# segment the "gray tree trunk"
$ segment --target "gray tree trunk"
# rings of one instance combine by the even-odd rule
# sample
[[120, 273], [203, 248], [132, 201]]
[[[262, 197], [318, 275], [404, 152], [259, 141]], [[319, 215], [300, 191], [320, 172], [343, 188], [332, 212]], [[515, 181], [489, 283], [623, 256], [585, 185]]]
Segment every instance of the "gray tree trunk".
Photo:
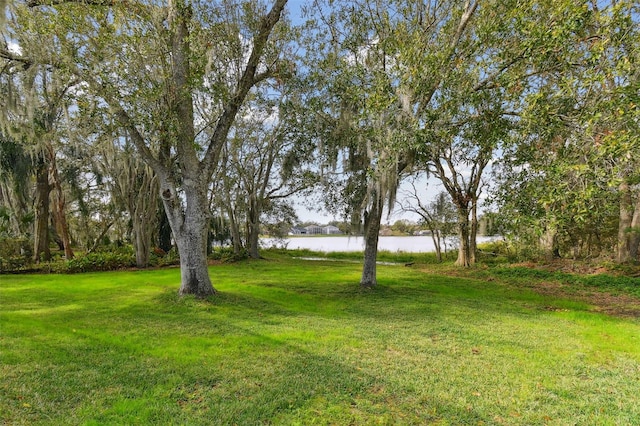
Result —
[[149, 265], [152, 240], [151, 229], [147, 224], [145, 219], [137, 217], [133, 221], [133, 231], [135, 238], [136, 266], [139, 268], [145, 268]]
[[48, 165], [43, 161], [37, 165], [36, 176], [35, 211], [34, 234], [34, 242], [33, 261], [37, 263], [41, 261], [49, 261], [51, 257], [49, 245], [49, 218], [50, 214], [49, 209], [51, 187], [49, 183]]
[[618, 235], [617, 254], [617, 260], [620, 264], [631, 260], [631, 242], [629, 230], [631, 229], [633, 217], [632, 215], [633, 203], [631, 191], [628, 182], [622, 182], [619, 187], [620, 194], [619, 217]]
[[431, 231], [432, 240], [434, 244], [434, 246], [436, 253], [437, 260], [440, 264], [442, 261], [442, 257], [441, 242], [440, 231], [432, 228]]
[[554, 223], [548, 223], [546, 226], [542, 236], [540, 238], [540, 245], [546, 261], [549, 262], [553, 261], [554, 258], [558, 257], [557, 234], [557, 228]]
[[55, 202], [56, 229], [61, 238], [64, 247], [65, 259], [69, 260], [73, 258], [74, 254], [71, 245], [71, 238], [65, 212], [66, 208], [66, 202], [57, 167], [56, 157], [52, 145], [48, 142], [47, 144], [50, 166], [50, 177], [53, 184]]
[[194, 295], [198, 297], [206, 297], [217, 293], [213, 287], [208, 273], [207, 242], [209, 223], [209, 215], [208, 200], [206, 194], [207, 187], [196, 179], [185, 179], [182, 184], [184, 201], [182, 203], [174, 189], [164, 177], [160, 176], [162, 198], [170, 225], [176, 242], [180, 258], [181, 278], [180, 295]]
[[629, 237], [629, 254], [630, 260], [635, 261], [639, 260], [638, 256], [640, 249], [640, 193], [635, 193], [636, 197], [635, 202], [634, 211], [631, 223], [631, 231]]
[[383, 202], [379, 199], [374, 202], [372, 207], [365, 219], [365, 241], [364, 262], [362, 276], [360, 284], [361, 288], [369, 289], [377, 286], [376, 267], [378, 245], [380, 226], [383, 209]]
[[212, 285], [208, 272], [208, 267], [206, 251], [207, 233], [207, 221], [198, 218], [191, 214], [187, 214], [180, 233], [174, 232], [174, 235], [178, 235], [176, 242], [180, 255], [181, 277], [181, 286], [179, 290], [179, 295], [184, 295], [191, 294], [200, 297], [204, 297], [215, 294], [216, 292]]
[[477, 217], [477, 199], [474, 198], [471, 213], [471, 223], [469, 239], [469, 254], [470, 264], [472, 265], [476, 263], [477, 249], [478, 218]]
[[259, 248], [260, 218], [260, 204], [254, 195], [251, 195], [249, 202], [248, 216], [247, 223], [247, 243], [250, 257], [254, 259], [260, 259]]
[[259, 223], [250, 223], [249, 226], [248, 244], [249, 248], [249, 256], [254, 259], [260, 259], [259, 246]]
[[242, 251], [243, 247], [241, 234], [238, 225], [237, 221], [235, 217], [235, 213], [231, 207], [231, 203], [229, 200], [229, 210], [228, 208], [229, 213], [230, 227], [233, 249], [235, 255], [240, 255]]
[[198, 297], [205, 297], [216, 294], [216, 292], [212, 285], [208, 272], [208, 268], [206, 252], [206, 221], [194, 220], [189, 216], [183, 226], [183, 230], [179, 235], [176, 241], [180, 255], [181, 279], [181, 285], [179, 291], [179, 295], [194, 295]]
[[455, 264], [464, 267], [468, 267], [471, 265], [470, 252], [471, 249], [470, 244], [470, 230], [469, 211], [466, 206], [457, 205], [458, 221], [458, 230], [459, 244], [458, 257]]

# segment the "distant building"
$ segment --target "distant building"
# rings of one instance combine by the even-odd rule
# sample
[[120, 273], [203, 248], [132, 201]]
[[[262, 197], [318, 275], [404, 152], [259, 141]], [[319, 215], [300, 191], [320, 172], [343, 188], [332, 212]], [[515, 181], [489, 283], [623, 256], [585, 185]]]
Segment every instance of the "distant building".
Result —
[[330, 235], [333, 234], [340, 234], [342, 233], [338, 227], [332, 225], [328, 225], [328, 226], [323, 227], [323, 232], [321, 233]]
[[319, 234], [323, 234], [323, 229], [321, 226], [315, 225], [310, 225], [304, 228], [306, 230], [306, 234], [313, 235]]
[[291, 235], [303, 235], [307, 234], [307, 230], [304, 228], [296, 227], [292, 227], [289, 233]]

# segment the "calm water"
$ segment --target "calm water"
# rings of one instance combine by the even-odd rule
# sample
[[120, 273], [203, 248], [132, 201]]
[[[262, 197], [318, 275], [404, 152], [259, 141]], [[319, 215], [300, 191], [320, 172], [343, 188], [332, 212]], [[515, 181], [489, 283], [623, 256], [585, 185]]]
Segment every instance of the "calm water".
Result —
[[[364, 247], [364, 237], [334, 236], [328, 237], [316, 236], [314, 237], [295, 237], [284, 239], [284, 245], [289, 249], [308, 249], [316, 251], [330, 252], [339, 251], [363, 251]], [[434, 252], [435, 250], [431, 236], [380, 236], [378, 246], [379, 250], [410, 252]], [[262, 240], [265, 247], [270, 247], [274, 245], [281, 246], [280, 242], [269, 239]], [[456, 239], [451, 239], [447, 241], [447, 250], [456, 247]], [[477, 237], [478, 243], [490, 241], [496, 237]]]

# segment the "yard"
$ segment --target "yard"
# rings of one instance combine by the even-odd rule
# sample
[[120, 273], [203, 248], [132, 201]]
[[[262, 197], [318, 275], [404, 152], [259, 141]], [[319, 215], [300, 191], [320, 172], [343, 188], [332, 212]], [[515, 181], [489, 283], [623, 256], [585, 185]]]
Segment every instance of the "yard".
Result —
[[638, 296], [573, 287], [561, 293], [548, 290], [564, 286], [552, 276], [542, 279], [478, 269], [456, 276], [447, 267], [423, 265], [379, 265], [377, 289], [363, 292], [358, 287], [361, 265], [339, 261], [310, 261], [269, 254], [269, 259], [211, 266], [210, 275], [220, 294], [209, 300], [176, 297], [180, 278], [178, 269], [59, 275], [0, 275], [0, 418], [4, 424], [303, 424], [457, 424], [564, 425], [568, 424], [633, 425], [640, 420], [640, 321], [632, 308], [609, 313], [595, 302], [621, 296], [633, 308]]

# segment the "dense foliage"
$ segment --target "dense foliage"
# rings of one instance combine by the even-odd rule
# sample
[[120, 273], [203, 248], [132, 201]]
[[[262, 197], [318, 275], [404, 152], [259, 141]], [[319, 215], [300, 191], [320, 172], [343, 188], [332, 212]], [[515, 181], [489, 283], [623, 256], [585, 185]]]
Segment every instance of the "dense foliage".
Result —
[[[457, 222], [460, 266], [476, 261], [475, 237], [483, 212], [520, 258], [605, 258], [621, 263], [640, 260], [640, 6], [634, 1], [577, 2], [568, 0], [531, 0], [523, 1], [391, 0], [308, 1], [299, 27], [292, 24], [293, 6], [283, 1], [160, 2], [40, 1], [3, 2], [0, 53], [0, 226], [2, 269], [26, 266], [63, 256], [79, 270], [106, 268], [131, 262], [104, 256], [106, 248], [132, 245], [136, 267], [153, 265], [159, 252], [179, 251], [183, 272], [198, 264], [196, 275], [183, 277], [182, 292], [213, 292], [206, 271], [206, 254], [217, 244], [233, 247], [233, 257], [259, 257], [259, 234], [268, 231], [282, 236], [296, 222], [295, 197], [302, 197], [352, 223], [345, 230], [370, 233], [366, 256], [373, 269], [363, 283], [375, 285], [375, 248], [383, 213], [396, 207], [395, 200], [410, 180], [421, 187], [402, 197], [402, 209], [418, 212], [433, 235], [451, 234], [450, 223]], [[447, 193], [434, 200], [418, 197], [425, 184], [420, 175], [439, 182]]]

